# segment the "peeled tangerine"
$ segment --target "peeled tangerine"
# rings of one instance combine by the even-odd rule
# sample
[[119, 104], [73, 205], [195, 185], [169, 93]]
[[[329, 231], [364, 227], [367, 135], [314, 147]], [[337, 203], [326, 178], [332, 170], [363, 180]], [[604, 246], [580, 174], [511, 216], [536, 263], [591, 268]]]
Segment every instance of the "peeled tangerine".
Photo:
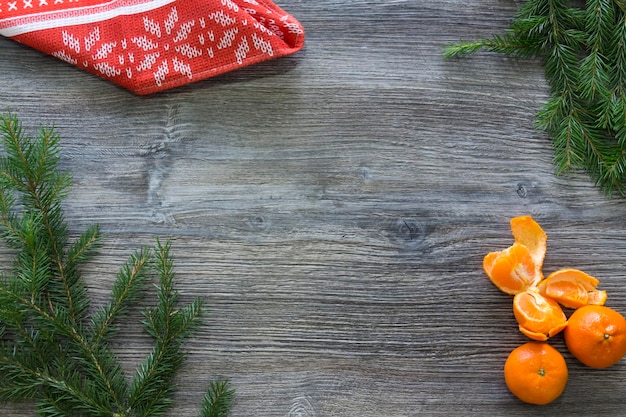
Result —
[[513, 310], [521, 332], [533, 340], [544, 341], [562, 331], [567, 325], [567, 318], [558, 303], [554, 300], [548, 297], [542, 296], [536, 288], [530, 288], [525, 291], [515, 295], [513, 302]]
[[514, 295], [526, 289], [539, 283], [542, 278], [541, 267], [536, 264], [527, 247], [519, 243], [515, 243], [504, 251], [490, 253], [483, 259], [483, 267], [487, 275], [494, 284], [502, 291], [510, 295]]
[[483, 269], [492, 282], [502, 291], [510, 295], [514, 295], [538, 284], [543, 278], [542, 267], [546, 251], [547, 236], [538, 224], [529, 216], [519, 216], [511, 219], [510, 223], [514, 241], [513, 245], [502, 251], [488, 253], [483, 260]]

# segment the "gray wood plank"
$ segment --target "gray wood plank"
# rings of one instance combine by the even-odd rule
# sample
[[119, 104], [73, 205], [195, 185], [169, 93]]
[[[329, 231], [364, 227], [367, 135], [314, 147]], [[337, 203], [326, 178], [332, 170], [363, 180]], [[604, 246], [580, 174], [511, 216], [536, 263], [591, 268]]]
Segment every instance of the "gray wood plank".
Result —
[[[608, 305], [626, 313], [623, 270], [626, 247], [623, 199], [606, 199], [583, 174], [555, 177], [549, 138], [533, 129], [533, 115], [548, 95], [542, 69], [538, 62], [517, 61], [490, 54], [443, 62], [440, 49], [448, 42], [498, 33], [505, 28], [521, 2], [506, 0], [443, 1], [321, 1], [283, 0], [278, 3], [302, 22], [308, 34], [305, 49], [298, 54], [153, 96], [139, 97], [86, 73], [6, 39], [0, 39], [0, 105], [17, 113], [26, 126], [55, 125], [63, 139], [63, 167], [73, 173], [75, 186], [66, 203], [66, 215], [74, 234], [96, 222], [106, 235], [101, 253], [85, 267], [85, 275], [96, 305], [105, 301], [116, 271], [130, 252], [161, 237], [171, 237], [182, 298], [206, 295], [211, 318], [189, 345], [189, 361], [180, 374], [176, 406], [170, 415], [195, 416], [205, 385], [217, 375], [229, 377], [238, 394], [233, 416], [296, 416], [539, 415], [617, 415], [621, 413], [626, 364], [594, 372], [574, 362], [557, 336], [553, 343], [567, 358], [571, 377], [564, 395], [548, 407], [532, 407], [516, 401], [505, 388], [501, 370], [508, 352], [526, 340], [516, 329], [510, 297], [498, 292], [480, 270], [484, 254], [510, 245], [509, 217], [531, 213], [549, 233], [545, 272], [571, 265], [598, 277], [609, 294]], [[139, 324], [122, 329], [115, 346], [129, 373], [151, 346]], [[34, 413], [29, 405], [1, 405], [2, 414], [20, 417]], [[0, 257], [6, 265], [12, 255], [3, 248]]]

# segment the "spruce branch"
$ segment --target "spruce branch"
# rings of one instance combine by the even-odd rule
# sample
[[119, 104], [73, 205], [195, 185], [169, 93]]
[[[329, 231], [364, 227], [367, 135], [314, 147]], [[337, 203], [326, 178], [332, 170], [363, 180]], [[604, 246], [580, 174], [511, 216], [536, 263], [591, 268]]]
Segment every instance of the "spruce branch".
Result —
[[155, 251], [155, 268], [159, 276], [159, 284], [157, 288], [158, 305], [144, 313], [145, 318], [144, 323], [148, 332], [155, 340], [156, 346], [135, 374], [130, 390], [130, 407], [138, 411], [137, 416], [161, 416], [171, 403], [172, 385], [172, 380], [178, 370], [184, 362], [184, 354], [181, 349], [184, 341], [197, 326], [202, 314], [202, 301], [197, 298], [187, 306], [179, 309], [176, 305], [178, 294], [174, 287], [174, 278], [173, 261], [169, 253], [171, 245], [168, 241], [164, 246], [158, 239]]
[[[173, 403], [174, 379], [185, 359], [184, 345], [203, 320], [203, 299], [197, 298], [185, 305], [180, 305], [174, 282], [175, 275], [170, 242], [162, 243], [158, 239], [154, 248], [142, 248], [133, 253], [121, 267], [113, 284], [110, 301], [91, 313], [88, 294], [81, 272], [81, 265], [96, 254], [101, 238], [98, 226], [90, 226], [75, 239], [71, 239], [63, 216], [62, 203], [70, 185], [70, 175], [59, 170], [60, 153], [59, 139], [53, 129], [42, 129], [36, 138], [27, 137], [15, 115], [0, 116], [0, 135], [4, 153], [0, 153], [0, 236], [16, 253], [13, 272], [0, 280], [0, 401], [34, 401], [38, 416], [64, 417], [130, 417], [163, 415]], [[154, 337], [155, 347], [130, 379], [125, 373], [109, 342], [128, 312], [145, 295], [149, 282], [156, 277], [156, 302], [144, 314], [146, 331]], [[201, 406], [201, 416], [227, 416], [232, 404], [233, 391], [227, 388], [228, 381], [220, 381], [210, 384]], [[218, 414], [206, 414], [204, 409], [217, 410]]]
[[229, 387], [229, 381], [219, 380], [211, 382], [202, 402], [200, 417], [227, 417], [230, 409], [234, 400], [235, 391]]
[[443, 52], [446, 59], [477, 53], [482, 50], [518, 58], [541, 59], [550, 91], [550, 97], [536, 113], [536, 127], [547, 132], [552, 139], [556, 172], [560, 175], [572, 170], [585, 170], [599, 187], [609, 195], [616, 192], [626, 196], [626, 3], [622, 0], [587, 0], [583, 5], [573, 6], [565, 0], [527, 0], [521, 5], [504, 35], [494, 35], [490, 38], [448, 45]]
[[134, 302], [138, 301], [145, 288], [145, 283], [149, 277], [146, 273], [146, 269], [151, 259], [151, 253], [148, 249], [144, 248], [132, 254], [126, 262], [120, 269], [112, 288], [112, 300], [105, 306], [97, 310], [92, 317], [87, 339], [92, 346], [97, 346], [108, 340], [117, 330], [113, 325], [119, 319], [127, 312], [129, 308]]

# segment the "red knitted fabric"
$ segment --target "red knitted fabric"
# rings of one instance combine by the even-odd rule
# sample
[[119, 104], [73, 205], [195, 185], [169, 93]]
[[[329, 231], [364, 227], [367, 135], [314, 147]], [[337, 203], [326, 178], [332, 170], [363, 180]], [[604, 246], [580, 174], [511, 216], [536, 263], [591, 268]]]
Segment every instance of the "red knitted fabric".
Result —
[[269, 0], [0, 0], [0, 34], [30, 46], [120, 85], [139, 94], [148, 94], [207, 78], [245, 66], [293, 53], [301, 49], [304, 42], [304, 32], [300, 23]]

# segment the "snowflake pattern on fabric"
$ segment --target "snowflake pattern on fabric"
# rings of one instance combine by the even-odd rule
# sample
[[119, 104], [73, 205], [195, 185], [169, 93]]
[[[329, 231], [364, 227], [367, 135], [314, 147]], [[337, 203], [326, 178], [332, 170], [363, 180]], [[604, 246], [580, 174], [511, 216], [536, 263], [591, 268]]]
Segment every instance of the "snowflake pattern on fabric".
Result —
[[98, 0], [0, 0], [0, 34], [40, 50], [68, 63], [84, 69], [140, 94], [148, 94], [210, 77], [245, 66], [297, 52], [303, 47], [304, 31], [299, 22], [270, 1], [264, 0], [116, 0], [105, 2]]

